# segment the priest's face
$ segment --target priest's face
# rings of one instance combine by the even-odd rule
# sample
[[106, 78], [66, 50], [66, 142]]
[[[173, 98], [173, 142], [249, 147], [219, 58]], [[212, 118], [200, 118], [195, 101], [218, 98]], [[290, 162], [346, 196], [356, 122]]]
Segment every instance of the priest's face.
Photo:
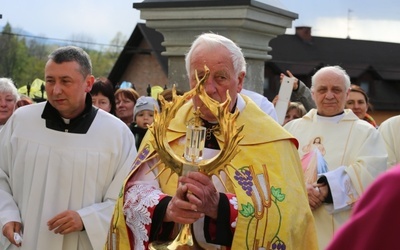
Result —
[[86, 95], [91, 89], [95, 78], [91, 75], [83, 76], [78, 63], [74, 61], [59, 63], [59, 64], [49, 59], [45, 67], [45, 82], [46, 80], [45, 88], [49, 103], [56, 109], [57, 109], [63, 118], [71, 119], [76, 117], [84, 111], [85, 107], [85, 103]]
[[343, 76], [331, 71], [327, 70], [320, 74], [318, 76], [315, 80], [314, 86], [312, 88], [312, 95], [317, 107], [318, 113], [320, 115], [329, 117], [337, 115], [343, 112], [345, 106], [349, 91], [346, 87], [345, 82]]
[[[204, 84], [207, 94], [213, 99], [219, 102], [224, 102], [227, 98], [227, 91], [231, 98], [230, 111], [236, 103], [237, 95], [241, 90], [244, 79], [245, 72], [235, 73], [233, 64], [230, 53], [224, 46], [213, 47], [209, 47], [206, 45], [200, 45], [193, 51], [190, 62], [190, 87], [193, 88], [197, 83], [195, 75], [195, 71], [196, 69], [200, 80], [204, 75], [204, 64], [209, 68], [210, 72], [209, 78]], [[194, 106], [195, 108], [199, 107], [202, 115], [202, 118], [210, 122], [216, 121], [215, 117], [203, 103], [197, 95], [193, 99]]]

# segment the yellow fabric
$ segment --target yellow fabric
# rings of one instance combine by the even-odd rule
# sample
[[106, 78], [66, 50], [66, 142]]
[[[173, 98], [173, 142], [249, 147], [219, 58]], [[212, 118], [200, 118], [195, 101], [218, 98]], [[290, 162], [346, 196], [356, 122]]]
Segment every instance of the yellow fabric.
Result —
[[[293, 137], [271, 118], [263, 113], [249, 98], [243, 97], [247, 104], [238, 117], [237, 122], [238, 126], [245, 124], [242, 134], [246, 136], [239, 144], [240, 151], [231, 163], [234, 168], [242, 172], [248, 170], [252, 172], [254, 186], [261, 195], [266, 186], [270, 192], [262, 205], [257, 200], [254, 192], [249, 196], [234, 178], [235, 170], [231, 168], [227, 170], [232, 179], [227, 181], [228, 192], [235, 193], [238, 201], [238, 218], [232, 246], [232, 249], [256, 249], [261, 246], [270, 249], [272, 244], [285, 244], [286, 249], [317, 249], [317, 242], [314, 221], [309, 207], [302, 175], [301, 165]], [[186, 128], [185, 124], [192, 116], [192, 103], [190, 102], [181, 108], [169, 126], [168, 141], [176, 154], [183, 154], [183, 147], [175, 140], [185, 135]], [[120, 196], [114, 214], [113, 223], [119, 234], [119, 249], [129, 249], [129, 245], [123, 211], [123, 196]], [[158, 178], [163, 192], [174, 195], [177, 183], [176, 174], [166, 184], [165, 181], [169, 175], [168, 170]], [[268, 182], [257, 185], [256, 180], [259, 175]], [[152, 137], [148, 132], [143, 141], [147, 141]], [[219, 144], [223, 146], [222, 138], [217, 137]], [[260, 215], [255, 217], [258, 210]]]

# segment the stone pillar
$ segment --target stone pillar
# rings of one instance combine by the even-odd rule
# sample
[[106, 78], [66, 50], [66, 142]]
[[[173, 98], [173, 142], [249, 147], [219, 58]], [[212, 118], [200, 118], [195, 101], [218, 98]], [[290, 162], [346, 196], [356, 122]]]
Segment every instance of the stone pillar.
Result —
[[168, 79], [170, 86], [174, 84], [180, 89], [186, 91], [189, 87], [184, 62], [184, 57], [194, 39], [202, 33], [210, 31], [230, 38], [241, 47], [247, 62], [247, 73], [244, 88], [263, 94], [264, 70], [264, 63], [272, 58], [268, 53], [271, 49], [268, 44], [270, 40], [278, 35], [285, 33], [286, 28], [290, 28], [293, 20], [297, 19], [298, 15], [286, 10], [280, 5], [279, 0], [217, 0], [213, 1], [205, 0], [145, 0], [140, 3], [134, 3], [133, 7], [141, 11], [141, 19], [146, 20], [146, 25], [157, 30], [165, 37], [162, 44], [167, 50], [161, 54], [168, 57]]

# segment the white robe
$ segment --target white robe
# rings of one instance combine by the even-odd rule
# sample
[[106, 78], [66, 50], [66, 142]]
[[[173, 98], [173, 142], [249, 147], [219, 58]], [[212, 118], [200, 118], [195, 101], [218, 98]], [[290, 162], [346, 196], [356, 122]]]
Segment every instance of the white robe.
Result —
[[268, 98], [256, 92], [245, 89], [241, 89], [241, 94], [248, 96], [253, 101], [257, 104], [257, 106], [267, 114], [271, 116], [275, 121], [278, 121], [278, 119], [276, 111], [274, 106], [273, 103], [268, 100]]
[[378, 131], [368, 123], [359, 119], [351, 110], [346, 109], [342, 119], [335, 122], [323, 121], [317, 121], [317, 109], [312, 109], [302, 118], [294, 120], [283, 126], [298, 139], [299, 143], [298, 151], [301, 159], [307, 152], [307, 146], [314, 141], [316, 137], [320, 137], [322, 145], [324, 149], [323, 156], [327, 163], [328, 171], [324, 175], [327, 177], [333, 199], [333, 205], [324, 205], [313, 211], [316, 224], [319, 245], [320, 249], [324, 249], [333, 236], [334, 231], [338, 229], [349, 217], [351, 212], [351, 208], [370, 183], [380, 174], [386, 170], [387, 152], [383, 141]]
[[[122, 186], [123, 181], [126, 176], [137, 153], [133, 136], [128, 127], [118, 119], [100, 109], [86, 134], [80, 134], [68, 133], [47, 129], [41, 115], [45, 103], [40, 103], [27, 106], [17, 110], [0, 132], [0, 227], [11, 221], [21, 221], [23, 226], [23, 239], [21, 249], [11, 245], [9, 249], [55, 250], [62, 249], [102, 249], [105, 243], [116, 199]], [[80, 215], [85, 227], [84, 231], [71, 233], [64, 236], [48, 230], [47, 222], [56, 215], [66, 210], [76, 210]], [[9, 244], [8, 240], [1, 234], [0, 249], [7, 249], [3, 244]]]
[[385, 141], [386, 147], [388, 154], [388, 167], [391, 167], [399, 163], [400, 163], [400, 115], [398, 115], [388, 119], [381, 123], [379, 127], [379, 131], [381, 134], [384, 141]]

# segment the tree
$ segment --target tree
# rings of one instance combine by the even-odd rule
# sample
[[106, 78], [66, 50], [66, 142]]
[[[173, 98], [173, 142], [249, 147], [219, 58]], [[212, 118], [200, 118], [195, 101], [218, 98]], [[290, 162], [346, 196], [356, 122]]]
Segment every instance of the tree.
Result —
[[111, 41], [109, 46], [103, 46], [98, 50], [93, 50], [88, 52], [91, 57], [93, 66], [93, 73], [96, 77], [103, 76], [107, 77], [111, 71], [111, 70], [118, 58], [126, 42], [126, 37], [121, 33], [119, 31]]
[[6, 77], [10, 77], [13, 75], [13, 71], [16, 63], [17, 62], [18, 40], [15, 36], [12, 35], [12, 30], [11, 25], [7, 22], [0, 36], [0, 49], [1, 53], [0, 62], [0, 75]]
[[28, 57], [30, 68], [29, 66], [26, 70], [27, 77], [26, 81], [30, 82], [37, 78], [42, 79], [44, 79], [44, 68], [49, 54], [51, 53], [52, 49], [51, 47], [43, 43], [40, 43], [36, 40], [31, 40], [27, 43], [28, 53]]
[[[27, 47], [25, 38], [19, 39], [17, 35], [18, 34], [14, 34], [11, 26], [8, 22], [2, 32], [0, 36], [0, 54], [2, 55], [0, 58], [0, 76], [12, 78], [17, 87], [23, 86], [33, 81], [33, 79], [38, 78], [39, 74], [38, 68], [44, 64], [37, 58], [30, 55], [30, 51], [36, 51]], [[43, 78], [43, 73], [41, 73], [39, 78]], [[43, 72], [43, 67], [40, 71]]]
[[[60, 43], [56, 44], [47, 43], [35, 38], [18, 38], [23, 34], [15, 34], [11, 26], [8, 22], [0, 35], [0, 77], [11, 77], [18, 87], [26, 85], [37, 78], [44, 79], [44, 68], [47, 61], [47, 56], [55, 49], [60, 46]], [[85, 35], [74, 35], [72, 40], [67, 43], [70, 45], [81, 47], [86, 50], [92, 59], [93, 73], [96, 77], [104, 76], [107, 77], [115, 63], [126, 41], [122, 33], [118, 32], [111, 42], [111, 46], [103, 45], [96, 45], [93, 39]]]

